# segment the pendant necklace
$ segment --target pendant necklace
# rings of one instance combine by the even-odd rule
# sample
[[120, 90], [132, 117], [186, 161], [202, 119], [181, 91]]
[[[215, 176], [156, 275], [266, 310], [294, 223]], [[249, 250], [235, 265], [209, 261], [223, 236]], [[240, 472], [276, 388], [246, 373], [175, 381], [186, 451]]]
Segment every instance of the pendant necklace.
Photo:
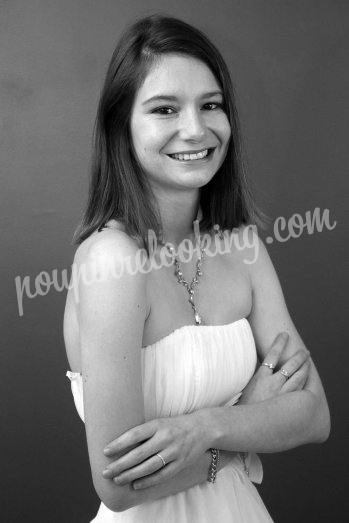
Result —
[[197, 236], [196, 242], [200, 250], [200, 252], [196, 266], [196, 271], [194, 277], [190, 283], [183, 278], [183, 274], [181, 270], [179, 261], [178, 257], [173, 253], [175, 252], [173, 246], [166, 244], [167, 249], [173, 260], [175, 267], [175, 273], [174, 273], [177, 278], [178, 283], [183, 285], [186, 289], [189, 295], [189, 299], [188, 300], [192, 307], [194, 313], [195, 325], [202, 325], [202, 318], [197, 310], [196, 306], [194, 302], [194, 296], [195, 288], [199, 282], [199, 279], [202, 275], [201, 267], [205, 256], [205, 249], [202, 245], [202, 241], [201, 236]]

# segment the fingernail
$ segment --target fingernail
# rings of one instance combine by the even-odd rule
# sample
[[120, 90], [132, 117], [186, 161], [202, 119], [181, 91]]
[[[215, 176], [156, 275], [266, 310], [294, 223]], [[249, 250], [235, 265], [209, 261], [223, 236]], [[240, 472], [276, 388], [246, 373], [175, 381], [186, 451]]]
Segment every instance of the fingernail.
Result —
[[110, 447], [106, 447], [103, 452], [104, 452], [105, 455], [107, 455], [111, 453], [112, 451]]
[[133, 484], [133, 488], [136, 490], [140, 489], [142, 488], [142, 484], [138, 483], [137, 484]]
[[102, 475], [105, 477], [107, 477], [109, 474], [110, 476], [111, 470], [107, 468], [104, 470], [103, 469]]
[[114, 483], [119, 484], [117, 485], [122, 485], [123, 483], [123, 479], [119, 476], [113, 478]]

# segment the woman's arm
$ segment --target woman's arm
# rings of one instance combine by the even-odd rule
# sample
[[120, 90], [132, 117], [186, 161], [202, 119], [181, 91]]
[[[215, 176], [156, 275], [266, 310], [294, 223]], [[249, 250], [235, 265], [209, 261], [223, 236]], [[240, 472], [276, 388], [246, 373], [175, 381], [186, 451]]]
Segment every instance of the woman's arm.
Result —
[[[104, 477], [114, 479], [120, 486], [133, 481], [133, 486], [140, 485], [145, 488], [170, 481], [174, 471], [175, 477], [181, 475], [179, 471], [194, 468], [201, 457], [202, 448], [209, 448], [212, 444], [210, 431], [206, 426], [202, 413], [210, 409], [203, 409], [193, 413], [169, 418], [155, 419], [128, 431], [109, 444], [105, 451], [108, 456], [118, 456], [103, 473]], [[269, 367], [270, 363], [278, 369], [287, 341], [284, 335], [279, 335], [266, 355], [267, 366], [261, 364], [243, 391], [239, 404], [247, 405], [261, 402], [279, 395], [302, 390], [307, 381], [310, 367], [309, 351], [300, 350], [293, 355], [284, 363], [284, 367], [292, 375], [286, 383], [282, 374], [274, 373]], [[160, 449], [168, 464], [164, 467], [159, 467], [159, 461], [154, 456]]]
[[144, 410], [141, 380], [141, 364], [140, 351], [144, 324], [147, 313], [145, 275], [139, 272], [132, 276], [122, 264], [121, 258], [133, 260], [138, 247], [127, 235], [120, 231], [113, 230], [104, 232], [92, 239], [89, 247], [78, 254], [79, 268], [85, 269], [88, 285], [80, 278], [79, 283], [79, 321], [86, 435], [93, 481], [98, 496], [109, 508], [116, 508], [122, 503], [125, 489], [105, 480], [101, 472], [110, 461], [103, 454], [103, 449], [110, 439], [136, 425], [144, 422]]
[[[326, 441], [330, 428], [329, 410], [321, 382], [313, 362], [311, 362], [308, 379], [303, 390], [277, 396], [266, 401], [252, 405], [239, 405], [230, 410], [225, 408], [203, 409], [202, 413], [207, 428], [211, 427], [212, 445], [219, 448], [261, 452], [274, 452], [288, 449], [307, 443]], [[248, 265], [253, 295], [253, 307], [249, 318], [260, 357], [264, 358], [271, 344], [280, 332], [287, 332], [289, 336], [286, 348], [282, 355], [281, 364], [300, 349], [306, 348], [289, 315], [277, 275], [263, 243], [255, 234], [250, 244], [258, 241], [259, 254], [255, 262]], [[251, 256], [245, 248], [240, 254], [246, 261]], [[286, 380], [279, 372], [279, 380]]]
[[[133, 488], [146, 488], [145, 499], [156, 499], [185, 490], [193, 486], [206, 481], [208, 467], [211, 460], [211, 453], [206, 451], [204, 455], [199, 457], [196, 462], [189, 466], [187, 465], [174, 476], [166, 479], [167, 471], [163, 468], [158, 469], [158, 461], [155, 470], [151, 459], [144, 461], [134, 468], [126, 468], [122, 463], [122, 458], [108, 466], [108, 471], [104, 471], [104, 476], [116, 480], [119, 485], [125, 485], [132, 482]], [[286, 367], [292, 371], [292, 376], [287, 383], [276, 378], [268, 367], [261, 365], [243, 391], [243, 395], [239, 402], [244, 404], [255, 403], [282, 394], [302, 389], [306, 383], [309, 371], [309, 354], [304, 351], [299, 351], [286, 362]], [[285, 347], [286, 340], [283, 336], [279, 336], [270, 349], [266, 357], [266, 361], [271, 362], [277, 368]], [[237, 453], [221, 450], [217, 472], [227, 465]], [[131, 506], [141, 503], [143, 498], [130, 495], [129, 501]], [[111, 445], [112, 452], [107, 455], [114, 455], [118, 444], [114, 441]], [[174, 417], [174, 423], [178, 424], [179, 420], [183, 421], [183, 417]], [[123, 459], [129, 460], [131, 454], [127, 452]], [[159, 485], [159, 489], [149, 488]], [[120, 467], [125, 472], [119, 473]], [[129, 431], [126, 437], [131, 436]]]
[[[203, 442], [205, 448], [214, 447], [228, 450], [262, 452], [274, 452], [288, 449], [306, 443], [323, 441], [329, 436], [330, 422], [328, 406], [322, 386], [314, 365], [311, 361], [307, 365], [307, 379], [294, 382], [291, 378], [285, 385], [285, 378], [279, 371], [271, 375], [267, 384], [285, 389], [279, 394], [267, 394], [268, 399], [251, 404], [243, 404], [232, 407], [222, 407], [206, 408], [176, 419], [154, 420], [127, 432], [109, 445], [120, 452], [131, 444], [137, 445], [137, 450], [130, 452], [112, 464], [113, 475], [120, 474], [129, 479], [140, 464], [149, 457], [157, 444], [171, 457], [171, 467], [165, 467], [157, 476], [158, 481], [167, 480], [185, 467], [186, 460], [193, 463], [200, 453]], [[253, 295], [253, 307], [250, 317], [250, 322], [254, 333], [259, 354], [263, 360], [271, 343], [283, 343], [277, 335], [281, 332], [287, 332], [289, 337], [286, 349], [280, 352], [281, 365], [285, 366], [299, 357], [306, 349], [288, 313], [278, 279], [265, 248], [258, 238], [253, 238], [259, 242], [259, 257], [249, 268]], [[187, 434], [197, 433], [198, 429], [202, 437], [197, 445]], [[243, 258], [253, 257], [245, 250], [240, 252]], [[146, 446], [141, 444], [147, 438]]]
[[[211, 452], [203, 452], [193, 464], [182, 471], [165, 483], [145, 490], [135, 491], [130, 484], [121, 486], [103, 477], [102, 472], [112, 460], [103, 455], [103, 449], [110, 440], [131, 428], [144, 422], [144, 408], [141, 381], [141, 352], [143, 328], [147, 312], [145, 279], [146, 275], [139, 273], [130, 275], [125, 268], [121, 276], [116, 278], [113, 274], [113, 268], [116, 275], [121, 273], [121, 266], [117, 256], [130, 257], [131, 265], [138, 247], [125, 234], [118, 231], [105, 231], [102, 236], [98, 236], [85, 254], [77, 256], [81, 268], [85, 268], [88, 285], [79, 280], [79, 318], [86, 432], [93, 482], [98, 496], [111, 510], [120, 511], [148, 500], [158, 499], [179, 492], [206, 481], [211, 459]], [[221, 455], [219, 469], [227, 465], [236, 453], [227, 451]], [[104, 281], [96, 281], [103, 277], [105, 273]]]
[[[207, 482], [209, 468], [211, 463], [211, 452], [207, 451], [201, 455], [195, 463], [181, 470], [174, 476], [164, 481], [149, 482], [149, 477], [141, 478], [137, 483], [143, 480], [144, 484], [139, 491], [134, 489], [134, 483], [127, 482], [123, 488], [127, 490], [127, 496], [124, 497], [122, 504], [118, 507], [117, 511], [122, 511], [145, 502], [160, 499], [186, 490], [199, 484]], [[237, 453], [229, 451], [221, 451], [217, 473], [230, 463], [232, 459]]]

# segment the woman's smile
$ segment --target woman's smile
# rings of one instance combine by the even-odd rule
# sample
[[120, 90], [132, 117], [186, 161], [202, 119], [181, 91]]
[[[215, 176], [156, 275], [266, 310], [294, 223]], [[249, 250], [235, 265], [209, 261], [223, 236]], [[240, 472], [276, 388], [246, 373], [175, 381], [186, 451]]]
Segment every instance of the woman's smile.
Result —
[[216, 173], [224, 161], [231, 132], [229, 121], [225, 112], [222, 91], [212, 72], [203, 62], [189, 56], [169, 54], [163, 56], [151, 69], [136, 96], [131, 117], [131, 134], [135, 152], [153, 188], [165, 187], [197, 189], [208, 183]]
[[210, 158], [212, 153], [214, 150], [214, 148], [206, 148], [199, 151], [186, 151], [178, 153], [170, 154], [168, 156], [176, 160], [183, 161], [195, 161]]

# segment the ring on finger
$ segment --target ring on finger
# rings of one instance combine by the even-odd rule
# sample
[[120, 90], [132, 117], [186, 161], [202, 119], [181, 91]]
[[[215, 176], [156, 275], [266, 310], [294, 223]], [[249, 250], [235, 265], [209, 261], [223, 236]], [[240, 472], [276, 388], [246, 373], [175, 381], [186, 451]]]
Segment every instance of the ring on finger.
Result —
[[290, 377], [290, 375], [286, 369], [282, 368], [279, 372], [287, 379], [291, 378]]
[[268, 368], [273, 370], [274, 368], [275, 370], [275, 367], [272, 363], [264, 362], [263, 361], [262, 366], [267, 366]]
[[164, 467], [166, 465], [166, 461], [164, 459], [159, 452], [158, 454], [157, 452], [156, 456], [158, 456], [161, 460], [163, 464]]

